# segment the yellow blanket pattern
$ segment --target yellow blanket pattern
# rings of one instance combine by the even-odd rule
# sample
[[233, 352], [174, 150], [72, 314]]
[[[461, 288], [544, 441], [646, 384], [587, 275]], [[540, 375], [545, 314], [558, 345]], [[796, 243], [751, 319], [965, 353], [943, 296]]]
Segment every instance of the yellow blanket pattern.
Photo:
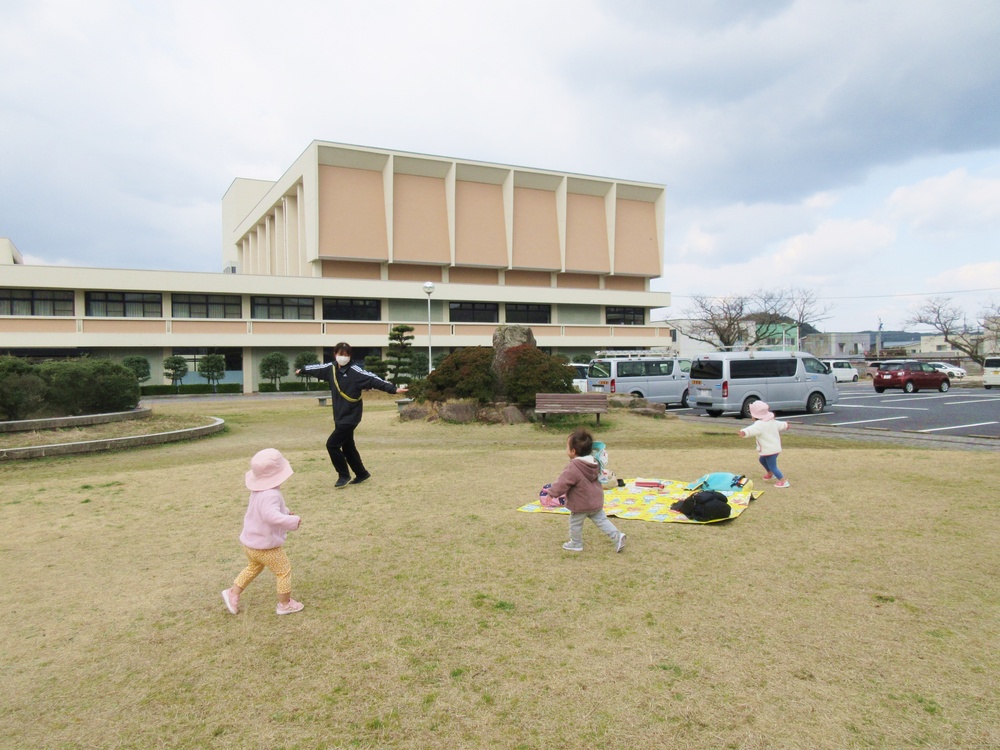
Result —
[[[631, 519], [662, 523], [712, 523], [717, 521], [700, 522], [691, 520], [679, 512], [671, 510], [670, 506], [692, 494], [693, 490], [689, 489], [690, 482], [677, 480], [634, 478], [625, 481], [624, 486], [604, 491], [604, 510], [607, 515], [623, 519]], [[731, 508], [730, 519], [739, 516], [760, 493], [753, 496], [753, 482], [749, 480], [743, 488], [723, 492]], [[536, 501], [518, 508], [520, 512], [570, 514], [569, 510], [563, 507], [547, 508]], [[636, 486], [637, 482], [654, 486]]]

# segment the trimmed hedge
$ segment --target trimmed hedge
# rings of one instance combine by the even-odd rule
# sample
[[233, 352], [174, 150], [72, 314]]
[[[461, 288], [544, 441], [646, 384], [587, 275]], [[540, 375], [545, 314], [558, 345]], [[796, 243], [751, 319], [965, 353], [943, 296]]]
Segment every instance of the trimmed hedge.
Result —
[[288, 392], [320, 391], [329, 390], [330, 386], [326, 381], [313, 381], [302, 383], [296, 381], [280, 382], [280, 388], [276, 389], [273, 383], [260, 383], [257, 391], [261, 393]]
[[[178, 386], [158, 384], [142, 386], [141, 390], [142, 396], [209, 394], [213, 393], [212, 385], [207, 383], [183, 384]], [[242, 383], [222, 383], [217, 385], [215, 393], [242, 393]]]

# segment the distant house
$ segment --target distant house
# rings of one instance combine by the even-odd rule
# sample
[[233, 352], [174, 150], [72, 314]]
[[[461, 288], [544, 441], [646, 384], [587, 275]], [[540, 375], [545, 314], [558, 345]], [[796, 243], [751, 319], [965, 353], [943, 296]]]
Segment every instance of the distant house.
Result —
[[803, 336], [801, 340], [801, 348], [817, 357], [822, 358], [863, 359], [871, 347], [868, 333], [840, 332], [829, 332], [827, 333], [814, 333]]

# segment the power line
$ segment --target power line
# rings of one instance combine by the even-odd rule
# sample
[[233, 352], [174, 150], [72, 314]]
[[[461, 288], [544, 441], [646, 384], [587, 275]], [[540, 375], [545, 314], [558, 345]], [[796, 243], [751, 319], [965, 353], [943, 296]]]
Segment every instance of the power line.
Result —
[[[866, 295], [838, 296], [824, 296], [816, 297], [816, 300], [842, 300], [865, 299], [882, 299], [908, 297], [924, 297], [948, 295], [973, 293], [992, 292], [1000, 291], [1000, 288], [983, 288], [981, 289], [975, 289], [944, 291], [936, 292], [919, 292], [888, 294]], [[671, 293], [671, 298], [686, 299], [693, 299], [704, 295], [684, 295]]]

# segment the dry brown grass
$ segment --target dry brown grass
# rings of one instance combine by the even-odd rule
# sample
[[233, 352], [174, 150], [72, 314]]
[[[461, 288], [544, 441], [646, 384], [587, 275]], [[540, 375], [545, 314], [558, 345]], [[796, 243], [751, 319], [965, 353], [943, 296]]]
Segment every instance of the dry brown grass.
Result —
[[[374, 477], [368, 484], [335, 492], [323, 444], [332, 420], [313, 398], [156, 404], [158, 414], [223, 416], [230, 429], [218, 437], [125, 452], [0, 464], [3, 592], [0, 746], [15, 748], [206, 747], [219, 748], [998, 748], [999, 561], [993, 490], [1000, 482], [996, 455], [861, 445], [788, 434], [782, 464], [794, 487], [769, 491], [732, 523], [699, 526], [616, 521], [630, 536], [621, 556], [588, 525], [583, 554], [564, 553], [565, 518], [515, 512], [564, 466], [564, 426], [467, 426], [398, 422], [392, 400], [371, 395], [357, 439]], [[302, 615], [274, 616], [274, 579], [266, 572], [245, 592], [239, 617], [228, 615], [219, 596], [243, 565], [237, 539], [247, 494], [241, 480], [251, 454], [267, 445], [281, 448], [297, 471], [284, 488], [289, 505], [305, 519], [288, 543]], [[709, 471], [757, 472], [752, 445], [735, 437], [736, 421], [695, 424], [611, 414], [600, 430], [618, 474], [694, 478]]]
[[6, 433], [0, 433], [0, 449], [4, 449], [109, 439], [174, 431], [203, 426], [210, 422], [204, 416], [189, 414], [166, 415], [154, 414], [150, 417], [143, 419], [121, 421], [89, 426], [44, 430]]

